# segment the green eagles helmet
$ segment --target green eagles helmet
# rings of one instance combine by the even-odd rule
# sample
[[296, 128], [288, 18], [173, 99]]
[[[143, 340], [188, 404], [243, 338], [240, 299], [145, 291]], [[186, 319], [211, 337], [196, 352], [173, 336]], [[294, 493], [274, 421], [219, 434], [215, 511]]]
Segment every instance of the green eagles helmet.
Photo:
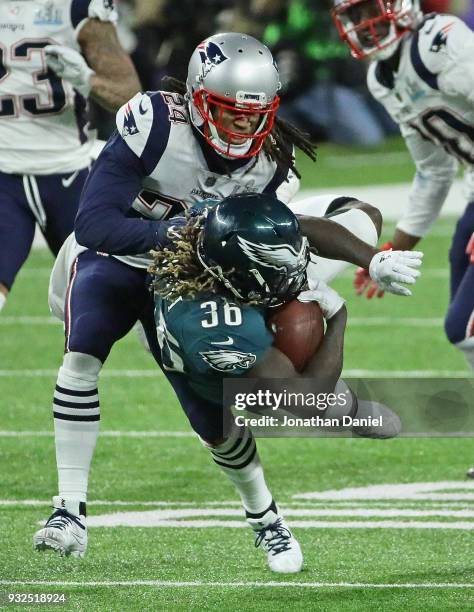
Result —
[[242, 194], [227, 197], [209, 211], [197, 247], [197, 253], [201, 264], [235, 296], [242, 301], [255, 301], [266, 306], [276, 306], [295, 298], [306, 282], [306, 270], [309, 260], [309, 246], [306, 237], [302, 236], [298, 220], [286, 205], [274, 197], [264, 194]]

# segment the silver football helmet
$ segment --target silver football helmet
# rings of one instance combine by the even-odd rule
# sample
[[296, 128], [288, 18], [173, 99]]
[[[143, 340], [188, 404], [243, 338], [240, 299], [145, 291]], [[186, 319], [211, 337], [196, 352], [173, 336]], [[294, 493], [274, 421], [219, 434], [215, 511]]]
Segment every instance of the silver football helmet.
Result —
[[370, 58], [380, 60], [386, 60], [394, 54], [401, 40], [407, 33], [415, 28], [422, 18], [422, 14], [419, 4], [419, 0], [335, 0], [332, 15], [341, 39], [350, 47], [352, 56], [358, 59]]
[[253, 37], [238, 33], [224, 33], [214, 35], [204, 40], [195, 50], [190, 59], [186, 84], [187, 90], [186, 96], [193, 125], [199, 130], [209, 144], [222, 156], [232, 158], [245, 158], [254, 156], [259, 152], [272, 128], [279, 103], [278, 91], [280, 87], [279, 76], [271, 53], [267, 47]]

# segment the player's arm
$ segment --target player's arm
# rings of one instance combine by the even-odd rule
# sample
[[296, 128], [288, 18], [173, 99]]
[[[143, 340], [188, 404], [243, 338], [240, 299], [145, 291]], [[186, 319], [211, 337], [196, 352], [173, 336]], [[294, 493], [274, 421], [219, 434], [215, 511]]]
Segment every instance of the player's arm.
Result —
[[343, 304], [335, 315], [326, 320], [327, 326], [323, 341], [314, 356], [310, 359], [302, 372], [297, 372], [292, 363], [283, 353], [274, 347], [271, 347], [263, 359], [252, 368], [247, 375], [252, 378], [273, 379], [292, 379], [295, 383], [292, 389], [290, 380], [286, 386], [288, 392], [298, 392], [298, 378], [312, 378], [312, 390], [315, 394], [320, 393], [332, 393], [342, 373], [344, 336], [347, 318], [347, 310]]
[[428, 233], [438, 217], [454, 180], [458, 167], [456, 160], [443, 149], [425, 140], [416, 132], [412, 132], [405, 135], [405, 141], [416, 167], [416, 172], [413, 180], [408, 198], [408, 203], [397, 225], [392, 241], [393, 249], [410, 250]]
[[117, 16], [112, 0], [71, 0], [70, 19], [81, 52], [65, 45], [49, 45], [44, 48], [47, 65], [61, 78], [68, 82], [84, 97], [92, 96], [98, 103], [110, 110], [115, 111], [140, 90], [140, 83], [132, 62], [121, 46], [116, 33], [115, 24]]
[[[408, 205], [397, 225], [392, 242], [395, 249], [412, 249], [431, 228], [438, 216], [457, 172], [458, 164], [442, 147], [424, 139], [412, 126], [402, 125], [401, 130], [416, 167], [416, 172], [409, 197]], [[436, 76], [437, 86], [441, 92], [453, 97], [464, 98], [470, 106], [474, 105], [474, 34], [461, 20], [453, 16], [445, 15], [437, 18], [438, 28], [430, 31], [428, 44], [421, 44], [419, 51], [428, 70]], [[436, 53], [430, 51], [430, 45], [439, 35], [444, 42], [443, 51]], [[454, 132], [452, 138], [457, 139]], [[445, 114], [450, 109], [444, 109]]]
[[[368, 270], [370, 278], [378, 284], [380, 288], [395, 294], [408, 296], [412, 294], [409, 289], [399, 284], [401, 283], [414, 284], [420, 273], [417, 268], [421, 266], [422, 253], [418, 252], [399, 251], [381, 252], [358, 238], [343, 226], [325, 218], [299, 216], [299, 220], [303, 232], [307, 237], [310, 244], [322, 257], [346, 261]], [[362, 207], [371, 206], [360, 202]]]
[[96, 19], [89, 19], [79, 32], [78, 40], [82, 51], [93, 73], [90, 78], [90, 94], [97, 102], [110, 111], [117, 111], [119, 107], [136, 94], [141, 88], [137, 73], [129, 57], [122, 48], [118, 39], [116, 30], [114, 25], [110, 23], [104, 23]]
[[119, 255], [129, 255], [140, 254], [165, 244], [167, 231], [172, 222], [132, 217], [129, 212], [134, 200], [142, 188], [142, 180], [151, 174], [158, 163], [167, 145], [170, 127], [167, 107], [160, 95], [137, 94], [132, 100], [122, 107], [117, 114], [117, 127], [120, 133], [116, 132], [112, 135], [93, 166], [82, 192], [74, 229], [78, 243], [91, 249]]
[[[326, 258], [346, 261], [359, 266], [367, 267], [378, 250], [361, 240], [345, 227], [329, 219], [322, 217], [302, 216], [298, 215], [298, 219], [303, 233], [308, 239], [310, 246], [315, 249], [320, 256]], [[363, 206], [369, 206], [362, 203], [358, 203]], [[380, 220], [381, 226], [381, 216], [379, 212]], [[369, 207], [375, 210], [375, 207]]]

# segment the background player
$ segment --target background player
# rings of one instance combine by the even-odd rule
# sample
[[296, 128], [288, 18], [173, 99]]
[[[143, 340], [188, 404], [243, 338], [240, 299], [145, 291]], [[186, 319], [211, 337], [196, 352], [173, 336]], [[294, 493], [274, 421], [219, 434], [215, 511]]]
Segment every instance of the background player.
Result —
[[[470, 261], [472, 249], [468, 242], [474, 230], [474, 34], [459, 18], [449, 15], [432, 14], [423, 18], [416, 1], [408, 0], [336, 0], [333, 12], [334, 20], [342, 38], [349, 46], [354, 57], [373, 60], [368, 70], [368, 86], [373, 96], [382, 103], [398, 124], [416, 166], [416, 171], [407, 208], [399, 222], [392, 241], [385, 248], [412, 249], [429, 230], [439, 214], [460, 163], [465, 166], [465, 188], [468, 205], [457, 226], [450, 254], [451, 276], [451, 303], [444, 323], [448, 339], [463, 352], [469, 364], [474, 368], [474, 275]], [[358, 292], [363, 293], [367, 288], [369, 297], [378, 291], [364, 270], [359, 270], [355, 282]]]
[[116, 14], [112, 0], [62, 0], [52, 3], [38, 3], [31, 0], [0, 2], [0, 15], [3, 27], [0, 50], [0, 310], [4, 304], [16, 276], [31, 249], [36, 223], [40, 228], [52, 252], [56, 254], [67, 236], [71, 233], [80, 195], [90, 164], [95, 134], [89, 130], [87, 115], [87, 99], [89, 95], [106, 108], [116, 110], [140, 88], [134, 68], [118, 41], [115, 29]]

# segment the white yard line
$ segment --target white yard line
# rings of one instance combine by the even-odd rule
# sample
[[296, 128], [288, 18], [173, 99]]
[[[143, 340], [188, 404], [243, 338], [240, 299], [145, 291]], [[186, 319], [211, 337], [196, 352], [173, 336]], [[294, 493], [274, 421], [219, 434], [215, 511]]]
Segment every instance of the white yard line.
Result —
[[[123, 378], [154, 378], [164, 377], [160, 369], [157, 367], [153, 369], [133, 370], [122, 369], [118, 370], [113, 369], [101, 371], [101, 377], [112, 378], [120, 377]], [[0, 370], [0, 377], [57, 377], [58, 369], [26, 369], [8, 370]]]
[[[438, 327], [443, 325], [443, 318], [423, 318], [401, 317], [372, 317], [368, 317], [349, 317], [349, 324], [352, 326], [377, 326], [418, 327]], [[62, 322], [55, 318], [47, 316], [37, 316], [8, 315], [4, 316], [0, 316], [0, 325], [8, 326], [15, 325], [62, 325]]]
[[[400, 378], [407, 379], [430, 378], [471, 378], [470, 370], [382, 370], [360, 369], [345, 369], [342, 374], [347, 377], [376, 378]], [[131, 370], [119, 369], [105, 369], [101, 374], [101, 378], [157, 378], [164, 377], [158, 367], [155, 369]], [[0, 377], [12, 378], [25, 377], [43, 377], [48, 378], [57, 376], [57, 369], [4, 369], [0, 371]]]
[[368, 589], [468, 589], [474, 588], [474, 583], [458, 583], [454, 582], [436, 583], [375, 583], [353, 582], [313, 582], [279, 581], [205, 581], [198, 580], [192, 581], [139, 580], [105, 581], [50, 581], [28, 580], [0, 580], [0, 585], [12, 587], [27, 586], [54, 587], [131, 587], [135, 586], [167, 588], [204, 587], [227, 588], [292, 588], [290, 587], [317, 589], [332, 588], [357, 589], [361, 588]]
[[[394, 512], [399, 505], [401, 510], [417, 509], [421, 507], [428, 509], [447, 511], [472, 511], [472, 500], [468, 502], [457, 502], [449, 500], [428, 501], [424, 498], [416, 502], [408, 500], [395, 499], [388, 502], [373, 500], [346, 502], [327, 500], [329, 501], [290, 501], [280, 502], [285, 514], [289, 512], [304, 511], [308, 509], [321, 510], [331, 512], [335, 509], [368, 509], [373, 510], [379, 508], [383, 510], [387, 507]], [[204, 506], [208, 508], [221, 507], [229, 508], [234, 507], [241, 508], [241, 503], [235, 500], [227, 501], [165, 501], [159, 500], [155, 501], [131, 500], [88, 500], [88, 507], [141, 507], [164, 508], [195, 508]], [[50, 507], [51, 503], [49, 499], [38, 500], [32, 499], [19, 500], [11, 499], [0, 499], [0, 507]]]
[[[362, 201], [370, 203], [379, 208], [385, 221], [397, 221], [408, 202], [411, 187], [411, 183], [393, 183], [378, 185], [348, 185], [305, 190], [300, 191], [293, 200], [297, 201], [310, 198], [314, 196], [329, 194], [344, 195], [355, 197]], [[459, 218], [466, 206], [466, 198], [463, 192], [463, 182], [457, 178], [452, 186], [441, 211], [441, 217], [454, 215]]]
[[[169, 521], [179, 524], [187, 523], [179, 519], [199, 520], [209, 517], [234, 518], [232, 517], [242, 518], [242, 509], [238, 507], [214, 507], [210, 508], [202, 507], [158, 509], [144, 511], [133, 511], [117, 512], [89, 517], [88, 523], [90, 527], [99, 526], [117, 526], [121, 525], [144, 526], [152, 526], [156, 523], [161, 523]], [[474, 513], [473, 509], [465, 510], [449, 510], [441, 509], [431, 510], [419, 509], [387, 508], [383, 509], [377, 508], [300, 508], [292, 507], [285, 509], [285, 516], [301, 519], [310, 517], [328, 517], [333, 518], [337, 517], [380, 518], [416, 518], [437, 517], [467, 519], [474, 519]], [[474, 529], [474, 522], [468, 522]]]
[[361, 378], [386, 378], [390, 379], [397, 378], [405, 379], [434, 378], [471, 378], [472, 376], [469, 370], [397, 370], [381, 370], [359, 369], [345, 369], [342, 373], [342, 377]]
[[62, 322], [55, 318], [50, 316], [35, 316], [13, 315], [7, 315], [5, 316], [0, 316], [0, 325], [6, 326], [17, 325], [62, 325]]
[[[157, 437], [170, 438], [197, 438], [197, 434], [191, 431], [124, 431], [107, 430], [100, 432], [100, 437], [115, 437], [138, 438], [153, 438]], [[21, 431], [8, 430], [0, 431], [0, 437], [54, 437], [54, 432], [50, 431], [29, 431], [25, 430]]]
[[[443, 522], [437, 521], [397, 521], [391, 520], [369, 521], [333, 521], [299, 520], [292, 519], [291, 524], [292, 528], [309, 529], [436, 529], [465, 530], [474, 530], [474, 522], [464, 521]], [[165, 519], [153, 521], [150, 525], [143, 522], [133, 525], [146, 528], [176, 528], [180, 529], [187, 528], [193, 529], [214, 528], [249, 528], [245, 520], [208, 520], [204, 519], [176, 520]], [[112, 522], [108, 525], [99, 525], [108, 527], [123, 526], [123, 522]], [[97, 527], [91, 519], [88, 523], [89, 527]]]
[[442, 318], [421, 318], [399, 317], [389, 317], [385, 316], [379, 317], [375, 316], [371, 317], [352, 317], [348, 316], [348, 326], [365, 326], [363, 327], [380, 326], [390, 328], [390, 330], [394, 327], [439, 327], [443, 325], [444, 319]]

